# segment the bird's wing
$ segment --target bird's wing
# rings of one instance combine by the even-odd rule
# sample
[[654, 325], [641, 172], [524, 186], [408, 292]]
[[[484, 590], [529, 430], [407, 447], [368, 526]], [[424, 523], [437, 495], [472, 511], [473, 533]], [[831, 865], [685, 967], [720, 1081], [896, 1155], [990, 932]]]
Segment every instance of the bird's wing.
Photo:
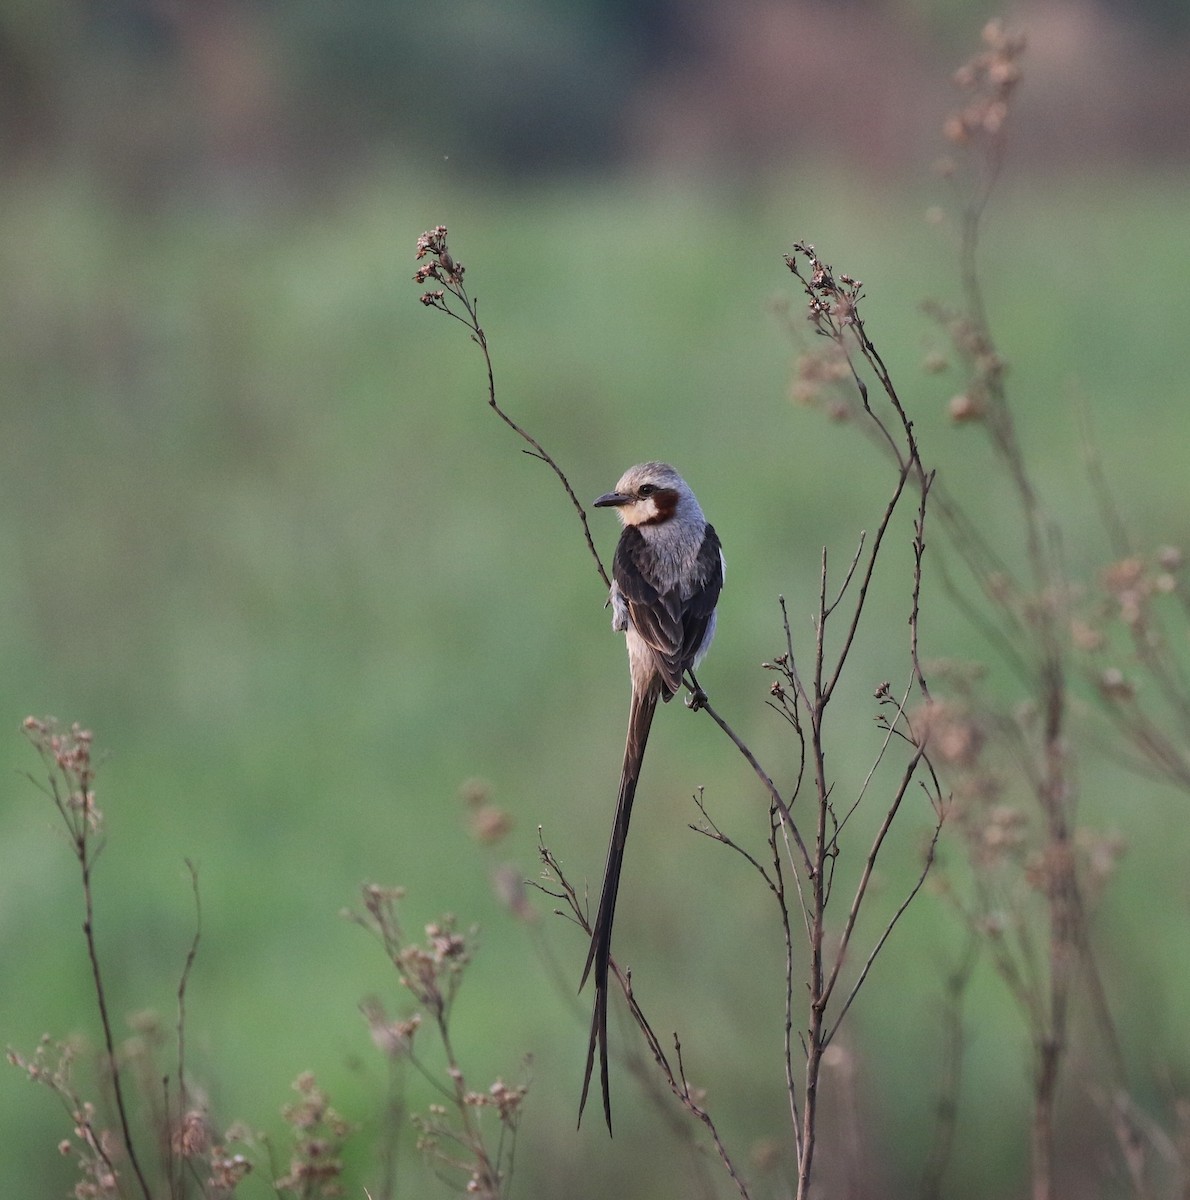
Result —
[[680, 690], [682, 673], [691, 665], [705, 637], [722, 584], [722, 559], [719, 540], [709, 524], [693, 572], [693, 590], [685, 593], [678, 587], [659, 592], [644, 566], [650, 553], [644, 539], [636, 529], [626, 529], [618, 544], [613, 564], [613, 573], [633, 628], [656, 654], [659, 670], [671, 695]]
[[707, 524], [693, 573], [694, 588], [685, 601], [683, 612], [682, 670], [689, 668], [701, 649], [717, 604], [724, 577], [721, 544], [713, 527]]
[[677, 591], [661, 592], [653, 581], [649, 565], [651, 551], [641, 534], [633, 527], [623, 532], [617, 547], [613, 563], [613, 575], [633, 628], [660, 657], [669, 658], [679, 654], [683, 642], [682, 607]]

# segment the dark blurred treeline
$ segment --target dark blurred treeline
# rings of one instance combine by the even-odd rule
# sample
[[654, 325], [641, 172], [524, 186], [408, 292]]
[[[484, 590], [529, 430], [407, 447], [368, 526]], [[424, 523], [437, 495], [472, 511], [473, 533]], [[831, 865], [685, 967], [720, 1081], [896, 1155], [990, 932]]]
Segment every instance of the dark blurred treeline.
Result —
[[[38, 0], [0, 3], [0, 147], [9, 166], [75, 165], [146, 201], [179, 189], [250, 180], [264, 187], [317, 184], [378, 155], [415, 163], [447, 160], [459, 172], [514, 174], [601, 170], [633, 162], [717, 173], [786, 167], [807, 151], [883, 171], [919, 156], [944, 104], [948, 69], [966, 57], [980, 23], [995, 13], [976, 0]], [[1190, 156], [1190, 5], [1184, 0], [1034, 0], [1002, 14], [1029, 34], [1027, 101], [1033, 109], [1022, 151], [1040, 162], [1077, 163], [1088, 155], [1149, 160]]]

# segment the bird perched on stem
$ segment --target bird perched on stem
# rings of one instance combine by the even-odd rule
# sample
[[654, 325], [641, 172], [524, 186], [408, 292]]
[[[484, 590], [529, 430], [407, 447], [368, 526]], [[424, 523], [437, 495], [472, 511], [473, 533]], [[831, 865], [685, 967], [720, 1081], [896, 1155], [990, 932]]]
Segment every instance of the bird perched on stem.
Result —
[[715, 608], [724, 578], [724, 560], [718, 538], [689, 486], [671, 466], [656, 461], [630, 467], [613, 490], [594, 501], [594, 507], [614, 507], [624, 527], [614, 557], [610, 601], [613, 611], [612, 629], [625, 633], [629, 660], [631, 698], [626, 745], [603, 886], [580, 989], [594, 970], [595, 1000], [579, 1117], [585, 1108], [598, 1046], [604, 1115], [611, 1133], [607, 1043], [608, 972], [614, 912], [631, 812], [645, 749], [658, 699], [668, 702], [681, 689], [684, 674], [690, 672], [692, 709], [706, 701], [692, 673], [709, 646], [715, 629]]

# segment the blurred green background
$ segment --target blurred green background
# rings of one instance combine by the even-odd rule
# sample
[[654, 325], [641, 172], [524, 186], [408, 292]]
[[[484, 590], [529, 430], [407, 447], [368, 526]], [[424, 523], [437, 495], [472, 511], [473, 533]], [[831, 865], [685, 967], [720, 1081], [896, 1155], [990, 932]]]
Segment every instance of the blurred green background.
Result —
[[[954, 244], [923, 216], [946, 192], [931, 174], [953, 69], [976, 46], [983, 8], [932, 1], [702, 5], [693, 1], [289, 2], [0, 3], [0, 663], [0, 1042], [28, 1050], [42, 1033], [96, 1035], [73, 864], [18, 727], [28, 713], [84, 722], [107, 754], [98, 786], [109, 835], [96, 880], [99, 931], [115, 1014], [171, 1007], [194, 920], [184, 858], [200, 869], [204, 937], [189, 991], [190, 1062], [219, 1115], [274, 1132], [293, 1076], [312, 1069], [367, 1143], [384, 1095], [384, 1070], [356, 1006], [369, 993], [401, 1005], [381, 952], [338, 914], [365, 881], [405, 884], [411, 930], [449, 910], [480, 926], [481, 950], [457, 1004], [457, 1047], [474, 1085], [529, 1075], [531, 1089], [517, 1156], [517, 1195], [658, 1197], [694, 1194], [678, 1142], [620, 1064], [612, 1073], [619, 1132], [610, 1145], [597, 1120], [574, 1132], [589, 997], [572, 998], [586, 947], [539, 895], [535, 927], [516, 922], [492, 894], [494, 867], [535, 875], [537, 826], [578, 882], [601, 873], [622, 741], [627, 675], [578, 526], [554, 480], [486, 410], [482, 362], [459, 326], [421, 308], [412, 275], [415, 237], [442, 222], [480, 300], [503, 404], [554, 453], [585, 500], [609, 488], [629, 463], [662, 456], [684, 471], [720, 532], [730, 565], [715, 649], [702, 675], [718, 706], [783, 783], [792, 761], [758, 664], [780, 650], [779, 593], [806, 640], [822, 546], [841, 564], [883, 507], [887, 476], [856, 435], [788, 402], [792, 347], [769, 305], [792, 290], [780, 256], [799, 237], [866, 284], [868, 325], [913, 411], [925, 453], [1009, 547], [1015, 521], [977, 433], [945, 419], [958, 378], [920, 369], [937, 338], [918, 301], [955, 295]], [[1143, 545], [1188, 542], [1184, 420], [1190, 244], [1187, 9], [1179, 0], [1134, 5], [1128, 18], [1075, 0], [1022, 5], [1011, 15], [1032, 39], [1009, 161], [981, 259], [1030, 461], [1064, 530], [1071, 574], [1086, 577], [1109, 555], [1079, 463], [1076, 400], [1086, 403], [1122, 506]], [[616, 942], [660, 1031], [681, 1030], [687, 1063], [743, 1162], [786, 1136], [780, 1064], [782, 958], [769, 897], [736, 858], [686, 829], [699, 785], [725, 829], [758, 843], [765, 798], [725, 739], [674, 706], [657, 723], [627, 865]], [[1116, 1019], [1155, 1110], [1190, 1072], [1183, 800], [1091, 754], [1081, 767], [1087, 823], [1124, 832], [1131, 848], [1096, 920]], [[912, 1195], [932, 1128], [942, 984], [963, 939], [942, 904], [923, 896], [876, 969], [850, 1030], [868, 1195]], [[972, 990], [954, 1195], [1015, 1196], [1026, 1172], [1028, 1046], [1016, 1012], [989, 970]], [[879, 621], [859, 647], [833, 762], [843, 790], [859, 783], [875, 748], [870, 689], [902, 674], [907, 526], [880, 589]], [[68, 1130], [52, 1099], [10, 1069], [0, 1076], [0, 1195], [66, 1195], [74, 1176], [54, 1148]], [[988, 652], [934, 586], [924, 617], [925, 653], [986, 659]], [[478, 776], [516, 826], [496, 849], [472, 841], [460, 789]], [[912, 876], [928, 813], [908, 811], [882, 878], [884, 912]], [[439, 1194], [406, 1144], [401, 1194]], [[594, 534], [609, 559], [615, 521], [594, 513]], [[349, 1195], [376, 1177], [361, 1147]]]

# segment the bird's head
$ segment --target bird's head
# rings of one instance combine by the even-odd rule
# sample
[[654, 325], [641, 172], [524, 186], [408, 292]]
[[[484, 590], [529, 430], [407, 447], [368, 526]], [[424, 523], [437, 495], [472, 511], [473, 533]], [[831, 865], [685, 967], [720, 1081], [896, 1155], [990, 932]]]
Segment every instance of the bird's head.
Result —
[[615, 507], [623, 526], [655, 526], [664, 524], [678, 514], [680, 508], [692, 507], [697, 512], [698, 506], [691, 490], [674, 468], [665, 463], [647, 462], [632, 467], [624, 473], [613, 491], [600, 496], [593, 502], [595, 507]]

